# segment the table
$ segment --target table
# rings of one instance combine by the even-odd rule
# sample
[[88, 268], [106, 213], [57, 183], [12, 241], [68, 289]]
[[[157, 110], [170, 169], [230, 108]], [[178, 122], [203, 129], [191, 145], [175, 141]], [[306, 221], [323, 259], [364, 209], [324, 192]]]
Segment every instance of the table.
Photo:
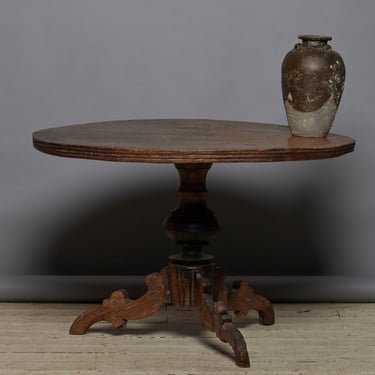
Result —
[[190, 119], [150, 119], [146, 120], [112, 121], [65, 126], [41, 130], [33, 133], [33, 143], [38, 150], [48, 154], [65, 157], [123, 162], [168, 163], [174, 164], [180, 176], [179, 205], [166, 219], [164, 226], [168, 238], [180, 246], [181, 251], [169, 257], [169, 264], [159, 272], [148, 275], [144, 280], [149, 290], [137, 300], [130, 299], [125, 289], [117, 290], [100, 305], [92, 307], [78, 316], [70, 328], [70, 334], [83, 334], [97, 321], [107, 321], [117, 328], [124, 327], [128, 320], [141, 319], [151, 315], [168, 302], [180, 306], [195, 306], [206, 328], [216, 333], [218, 338], [230, 344], [234, 351], [235, 363], [240, 367], [250, 367], [250, 361], [244, 337], [232, 322], [231, 310], [238, 317], [244, 316], [252, 309], [258, 311], [260, 324], [269, 325], [274, 324], [275, 316], [273, 307], [268, 299], [255, 293], [249, 285], [242, 281], [236, 281], [231, 288], [226, 287], [224, 270], [215, 265], [213, 256], [202, 251], [219, 231], [219, 224], [214, 214], [206, 205], [207, 191], [205, 183], [207, 174], [212, 164], [220, 162], [274, 162], [333, 158], [353, 151], [355, 142], [352, 138], [330, 133], [327, 138], [307, 138], [291, 136], [288, 127], [280, 125], [220, 120]]

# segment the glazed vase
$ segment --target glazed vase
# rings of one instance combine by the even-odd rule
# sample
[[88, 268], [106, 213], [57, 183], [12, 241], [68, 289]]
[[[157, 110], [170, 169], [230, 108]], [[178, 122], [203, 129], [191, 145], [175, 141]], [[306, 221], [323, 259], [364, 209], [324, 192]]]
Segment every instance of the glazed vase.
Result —
[[286, 54], [282, 64], [282, 94], [289, 128], [293, 136], [310, 137], [325, 137], [330, 130], [340, 103], [345, 81], [345, 66], [342, 57], [332, 49], [328, 43], [332, 38], [328, 36], [312, 35], [300, 35], [297, 37], [303, 41], [295, 45], [293, 49]]

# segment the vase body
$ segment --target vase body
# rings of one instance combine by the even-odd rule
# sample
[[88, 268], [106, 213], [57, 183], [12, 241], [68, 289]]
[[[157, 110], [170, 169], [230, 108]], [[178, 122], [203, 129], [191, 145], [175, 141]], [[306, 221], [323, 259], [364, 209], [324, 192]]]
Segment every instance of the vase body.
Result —
[[327, 42], [333, 38], [327, 36], [307, 35], [300, 35], [301, 43], [296, 44], [294, 48], [286, 54], [282, 64], [282, 87], [283, 99], [289, 127], [293, 135], [307, 137], [325, 137], [328, 133], [334, 120], [341, 98], [344, 86], [345, 76], [345, 66], [342, 58]]

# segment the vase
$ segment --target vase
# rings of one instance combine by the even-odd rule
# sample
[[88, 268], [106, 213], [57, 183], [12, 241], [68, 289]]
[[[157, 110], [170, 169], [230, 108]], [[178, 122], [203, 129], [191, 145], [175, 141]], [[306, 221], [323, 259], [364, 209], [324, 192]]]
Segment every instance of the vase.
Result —
[[282, 64], [282, 93], [288, 124], [292, 135], [306, 137], [325, 137], [331, 128], [340, 102], [344, 86], [345, 76], [345, 66], [342, 57], [332, 49], [328, 42], [333, 38], [329, 36], [311, 35], [299, 35], [298, 37], [303, 43], [297, 43], [293, 49], [286, 54]]

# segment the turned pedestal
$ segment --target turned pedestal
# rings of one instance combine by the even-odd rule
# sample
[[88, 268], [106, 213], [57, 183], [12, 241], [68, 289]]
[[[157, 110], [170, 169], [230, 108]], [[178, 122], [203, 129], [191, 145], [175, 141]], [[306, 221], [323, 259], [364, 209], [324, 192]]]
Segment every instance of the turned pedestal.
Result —
[[151, 315], [159, 309], [164, 303], [169, 302], [177, 306], [196, 307], [206, 328], [216, 333], [217, 337], [232, 346], [234, 352], [236, 364], [241, 367], [249, 367], [250, 363], [246, 343], [241, 333], [232, 323], [232, 317], [229, 311], [233, 311], [236, 316], [245, 316], [250, 309], [258, 310], [261, 324], [269, 325], [274, 323], [274, 311], [270, 302], [265, 298], [255, 294], [253, 290], [245, 283], [240, 281], [235, 283], [232, 289], [228, 289], [224, 284], [225, 274], [222, 269], [215, 266], [214, 257], [202, 252], [203, 248], [209, 243], [209, 239], [215, 236], [219, 230], [218, 222], [213, 212], [206, 207], [207, 192], [205, 184], [206, 176], [211, 164], [175, 164], [180, 176], [179, 205], [167, 218], [165, 222], [165, 230], [168, 237], [181, 247], [181, 252], [169, 257], [169, 265], [162, 269], [160, 273], [155, 273], [147, 276], [145, 280], [148, 290], [145, 295], [136, 300], [131, 300], [125, 290], [116, 291], [100, 305], [89, 309], [81, 314], [73, 323], [70, 330], [70, 334], [84, 334], [92, 324], [102, 320], [110, 322], [116, 327], [124, 327], [128, 320], [141, 319]]

